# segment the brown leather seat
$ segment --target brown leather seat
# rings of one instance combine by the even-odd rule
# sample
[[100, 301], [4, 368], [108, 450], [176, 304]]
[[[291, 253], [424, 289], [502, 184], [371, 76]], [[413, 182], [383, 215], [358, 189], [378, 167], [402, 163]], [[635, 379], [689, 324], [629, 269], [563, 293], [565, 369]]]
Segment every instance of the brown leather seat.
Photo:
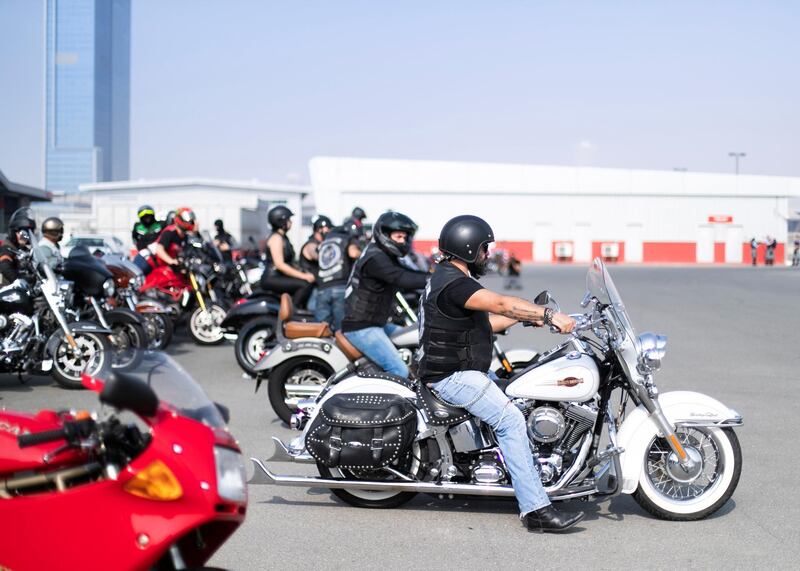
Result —
[[316, 338], [331, 337], [332, 333], [328, 323], [324, 322], [305, 322], [291, 321], [293, 313], [293, 306], [291, 298], [287, 293], [281, 295], [279, 312], [278, 316], [283, 325], [283, 333], [286, 338], [293, 339], [304, 337], [312, 337]]
[[355, 361], [364, 356], [355, 346], [353, 346], [341, 331], [337, 331], [335, 335], [335, 344], [344, 354], [350, 361]]

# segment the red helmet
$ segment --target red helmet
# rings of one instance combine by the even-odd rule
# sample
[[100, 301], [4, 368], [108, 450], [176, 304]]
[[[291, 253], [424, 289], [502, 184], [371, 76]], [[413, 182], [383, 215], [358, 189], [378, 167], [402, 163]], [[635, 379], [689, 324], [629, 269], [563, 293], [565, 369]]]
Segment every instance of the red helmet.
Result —
[[176, 210], [174, 218], [174, 222], [178, 227], [187, 232], [194, 231], [196, 227], [196, 217], [192, 209], [187, 207], [181, 207]]

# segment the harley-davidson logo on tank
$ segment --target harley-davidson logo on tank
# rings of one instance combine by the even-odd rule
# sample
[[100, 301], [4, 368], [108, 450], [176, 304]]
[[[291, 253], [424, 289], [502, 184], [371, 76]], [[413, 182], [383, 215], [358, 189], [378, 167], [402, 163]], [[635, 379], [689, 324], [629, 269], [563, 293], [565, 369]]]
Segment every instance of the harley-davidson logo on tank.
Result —
[[507, 389], [507, 395], [511, 397], [551, 401], [585, 401], [593, 397], [599, 388], [599, 371], [593, 359], [589, 355], [582, 354], [577, 358], [572, 354], [569, 359], [565, 356], [543, 364], [528, 371], [511, 383]]

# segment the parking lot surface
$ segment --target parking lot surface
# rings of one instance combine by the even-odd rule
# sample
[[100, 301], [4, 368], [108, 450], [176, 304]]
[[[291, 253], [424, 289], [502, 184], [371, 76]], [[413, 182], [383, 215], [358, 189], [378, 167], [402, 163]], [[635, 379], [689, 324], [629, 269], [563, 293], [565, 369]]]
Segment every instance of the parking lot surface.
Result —
[[[660, 391], [693, 390], [711, 395], [744, 415], [745, 425], [737, 431], [743, 450], [743, 474], [733, 498], [715, 516], [699, 522], [679, 523], [656, 520], [627, 495], [607, 501], [569, 502], [568, 508], [585, 510], [588, 516], [576, 532], [561, 536], [528, 534], [517, 518], [515, 502], [478, 499], [439, 500], [422, 494], [401, 509], [367, 510], [345, 506], [326, 489], [250, 486], [247, 521], [208, 564], [231, 569], [338, 569], [349, 568], [426, 569], [593, 568], [796, 568], [800, 543], [800, 496], [797, 492], [800, 446], [794, 432], [800, 400], [800, 272], [787, 268], [610, 267], [610, 271], [639, 333], [650, 330], [670, 337], [662, 371], [655, 377]], [[271, 436], [288, 439], [295, 435], [272, 412], [265, 389], [254, 395], [254, 380], [242, 377], [229, 344], [202, 349], [180, 334], [169, 352], [201, 383], [211, 398], [231, 408], [231, 427], [247, 457], [269, 458], [272, 454]], [[43, 408], [98, 408], [95, 396], [85, 391], [64, 391], [48, 378], [34, 378], [21, 385], [15, 376], [0, 376], [0, 407], [31, 411]], [[566, 312], [577, 312], [584, 289], [585, 267], [526, 266], [523, 271], [521, 295], [531, 300], [541, 289], [549, 289]], [[543, 351], [558, 341], [546, 331], [516, 328], [500, 341], [505, 348], [531, 346]], [[271, 463], [275, 473], [315, 474], [314, 466]], [[503, 279], [490, 276], [482, 280], [488, 288], [502, 289]]]

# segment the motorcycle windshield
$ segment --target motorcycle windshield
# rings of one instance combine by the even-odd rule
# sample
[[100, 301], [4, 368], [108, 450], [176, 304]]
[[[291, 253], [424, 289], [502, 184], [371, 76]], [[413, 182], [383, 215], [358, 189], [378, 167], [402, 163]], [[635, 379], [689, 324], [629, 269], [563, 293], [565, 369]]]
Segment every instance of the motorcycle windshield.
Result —
[[[133, 350], [122, 355], [115, 354], [114, 358], [121, 366], [114, 365], [113, 373], [120, 373], [137, 379], [150, 386], [155, 392], [159, 400], [183, 416], [196, 420], [212, 427], [225, 427], [225, 422], [218, 408], [209, 398], [201, 387], [183, 367], [166, 354], [156, 351]], [[106, 381], [109, 370], [93, 374], [97, 378]]]
[[595, 258], [592, 263], [587, 274], [587, 292], [606, 307], [613, 317], [620, 332], [629, 337], [634, 343], [638, 343], [638, 337], [617, 289], [606, 267], [601, 258]]

